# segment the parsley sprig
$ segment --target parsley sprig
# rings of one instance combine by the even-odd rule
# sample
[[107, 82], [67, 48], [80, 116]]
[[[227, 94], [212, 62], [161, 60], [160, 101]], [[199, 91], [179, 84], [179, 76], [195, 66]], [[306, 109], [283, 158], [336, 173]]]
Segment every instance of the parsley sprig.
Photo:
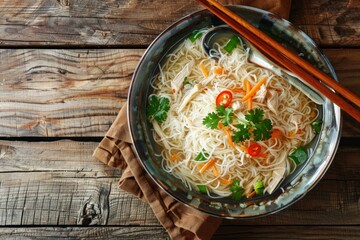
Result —
[[147, 109], [147, 114], [150, 118], [154, 119], [158, 122], [161, 123], [166, 120], [167, 116], [167, 113], [170, 108], [169, 101], [169, 99], [165, 97], [157, 97], [156, 95], [152, 95], [149, 100], [149, 103]]
[[226, 108], [223, 106], [217, 106], [216, 109], [216, 113], [214, 112], [208, 114], [203, 120], [203, 124], [208, 127], [212, 129], [216, 129], [218, 125], [218, 124], [220, 120], [223, 124], [225, 126], [229, 125], [232, 122], [233, 110], [231, 107]]
[[234, 135], [232, 136], [232, 140], [235, 142], [241, 142], [250, 139], [252, 135], [253, 136], [255, 141], [264, 141], [270, 138], [272, 133], [272, 124], [270, 120], [265, 118], [264, 120], [264, 111], [259, 108], [255, 108], [257, 109], [252, 109], [245, 115], [245, 119], [249, 122], [246, 124], [240, 124], [236, 125], [236, 126], [238, 130], [234, 131]]
[[[271, 138], [272, 130], [272, 124], [270, 119], [264, 118], [264, 113], [263, 109], [258, 108], [249, 110], [245, 117], [248, 123], [244, 124], [240, 123], [235, 126], [237, 130], [233, 131], [232, 140], [236, 143], [251, 139], [252, 136], [255, 141], [264, 141]], [[225, 127], [231, 123], [232, 123], [234, 114], [231, 107], [226, 108], [223, 106], [216, 106], [216, 112], [209, 113], [203, 120], [203, 124], [208, 127], [212, 129], [216, 129], [220, 120]]]

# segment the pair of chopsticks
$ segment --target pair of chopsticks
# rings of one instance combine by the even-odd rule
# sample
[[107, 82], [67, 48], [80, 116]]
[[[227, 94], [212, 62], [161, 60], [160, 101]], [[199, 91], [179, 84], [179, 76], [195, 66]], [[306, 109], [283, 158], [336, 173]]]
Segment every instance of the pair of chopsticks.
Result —
[[355, 119], [360, 123], [360, 110], [354, 106], [360, 107], [360, 98], [355, 94], [341, 85], [336, 81], [309, 63], [292, 52], [282, 45], [271, 38], [260, 30], [256, 28], [237, 15], [228, 8], [214, 0], [196, 0], [202, 5], [215, 15], [239, 33], [261, 51], [270, 57], [284, 67], [295, 74], [329, 99]]

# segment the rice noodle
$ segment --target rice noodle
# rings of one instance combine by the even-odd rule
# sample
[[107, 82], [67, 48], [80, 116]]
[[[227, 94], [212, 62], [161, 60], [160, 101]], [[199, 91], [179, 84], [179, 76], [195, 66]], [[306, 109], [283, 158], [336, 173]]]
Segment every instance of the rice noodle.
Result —
[[[252, 191], [254, 182], [261, 179], [266, 187], [274, 180], [273, 172], [286, 161], [286, 174], [291, 174], [296, 167], [294, 163], [286, 157], [290, 152], [299, 146], [310, 142], [315, 137], [310, 124], [318, 114], [315, 104], [301, 92], [280, 77], [247, 61], [248, 53], [242, 46], [235, 48], [231, 54], [222, 51], [225, 43], [219, 43], [214, 51], [220, 57], [218, 62], [209, 58], [202, 48], [201, 39], [197, 39], [194, 43], [189, 40], [185, 40], [169, 55], [164, 63], [160, 68], [159, 74], [152, 83], [154, 94], [167, 97], [170, 101], [170, 108], [166, 121], [162, 122], [154, 133], [154, 140], [164, 147], [161, 154], [163, 160], [162, 165], [164, 170], [174, 175], [191, 189], [197, 189], [197, 185], [206, 185], [210, 197], [225, 197], [231, 195], [230, 186], [221, 182], [221, 179], [231, 180], [238, 179], [246, 194]], [[235, 149], [230, 146], [226, 133], [219, 128], [215, 129], [207, 128], [201, 121], [210, 113], [216, 111], [215, 99], [220, 92], [226, 89], [243, 88], [245, 78], [253, 86], [264, 76], [268, 77], [265, 85], [256, 94], [253, 98], [253, 108], [260, 108], [264, 110], [264, 117], [270, 119], [274, 129], [278, 129], [284, 134], [280, 137], [258, 142], [261, 146], [266, 158], [251, 157], [243, 148], [249, 146], [254, 140], [248, 140], [236, 144]], [[235, 118], [239, 118], [227, 127], [234, 130], [239, 122], [246, 122], [244, 116], [247, 112], [247, 103], [239, 101], [245, 95], [233, 92], [233, 103], [237, 103], [239, 108], [234, 111]], [[188, 63], [194, 64], [186, 78], [189, 83], [184, 86], [177, 92], [173, 94], [171, 82], [175, 79]], [[196, 93], [181, 111], [178, 111], [183, 99], [195, 84], [200, 84], [206, 87], [206, 90]], [[211, 159], [216, 159], [215, 165], [219, 175], [211, 168], [201, 174], [199, 165], [205, 163]], [[194, 160], [200, 152], [208, 155], [207, 161], [198, 161]], [[201, 63], [208, 70], [209, 76], [205, 77], [199, 66]], [[223, 74], [217, 74], [213, 71], [220, 66], [224, 69]], [[277, 106], [268, 107], [269, 102], [276, 103]], [[171, 160], [173, 155], [177, 155], [177, 160]], [[275, 101], [267, 101], [272, 97], [276, 97]]]

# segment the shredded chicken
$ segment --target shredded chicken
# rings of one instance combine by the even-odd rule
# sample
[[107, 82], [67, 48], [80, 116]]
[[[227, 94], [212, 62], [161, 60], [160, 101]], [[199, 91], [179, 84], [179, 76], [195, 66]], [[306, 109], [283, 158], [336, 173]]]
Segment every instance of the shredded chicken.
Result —
[[179, 91], [183, 86], [184, 81], [185, 77], [186, 77], [191, 73], [191, 69], [192, 69], [195, 63], [195, 61], [193, 60], [191, 61], [185, 65], [185, 66], [175, 77], [171, 82], [171, 86], [173, 94], [174, 93], [178, 93]]
[[236, 101], [234, 102], [233, 102], [231, 106], [234, 111], [239, 110], [237, 109], [241, 109], [242, 106], [240, 101]]
[[266, 191], [271, 194], [275, 190], [277, 189], [280, 184], [283, 180], [285, 175], [286, 175], [286, 160], [287, 154], [288, 153], [284, 152], [278, 157], [282, 159], [279, 166], [273, 171], [272, 175], [272, 179], [271, 181], [266, 188]]
[[278, 110], [279, 102], [278, 96], [276, 91], [272, 90], [268, 91], [270, 92], [270, 96], [267, 101], [267, 105], [268, 107], [273, 113], [277, 114]]
[[191, 100], [194, 96], [201, 92], [204, 88], [205, 87], [201, 84], [195, 84], [194, 87], [187, 92], [185, 94], [179, 107], [178, 111], [182, 111], [185, 107]]
[[265, 85], [261, 85], [261, 86], [257, 93], [256, 94], [256, 98], [259, 100], [257, 101], [261, 103], [263, 102], [265, 98], [267, 93], [267, 89], [266, 89]]

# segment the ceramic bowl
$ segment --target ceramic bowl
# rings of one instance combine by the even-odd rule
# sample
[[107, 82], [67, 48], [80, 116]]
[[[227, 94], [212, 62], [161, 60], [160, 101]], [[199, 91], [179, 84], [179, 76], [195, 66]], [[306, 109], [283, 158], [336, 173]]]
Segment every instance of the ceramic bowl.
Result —
[[[234, 201], [229, 198], [214, 199], [197, 191], [189, 191], [182, 182], [162, 169], [159, 155], [161, 148], [153, 139], [152, 129], [147, 120], [146, 109], [148, 97], [151, 92], [150, 82], [158, 72], [158, 67], [169, 52], [187, 37], [193, 30], [225, 24], [207, 10], [202, 10], [193, 13], [179, 20], [159, 35], [147, 49], [135, 70], [129, 91], [128, 100], [128, 117], [129, 127], [134, 146], [140, 163], [158, 186], [178, 201], [200, 211], [214, 216], [228, 218], [248, 218], [268, 215], [284, 209], [300, 199], [315, 186], [325, 173], [332, 161], [337, 149], [340, 137], [341, 121], [340, 109], [325, 97], [325, 104], [320, 107], [323, 124], [321, 132], [312, 143], [312, 150], [308, 160], [297, 169], [294, 174], [286, 178], [282, 184], [274, 193], [238, 202]], [[265, 11], [249, 7], [239, 6], [229, 6], [233, 11], [253, 25], [281, 43], [286, 45], [298, 54], [304, 57], [314, 65], [337, 80], [336, 75], [330, 63], [318, 47], [306, 34], [295, 27], [289, 22], [275, 15]]]

